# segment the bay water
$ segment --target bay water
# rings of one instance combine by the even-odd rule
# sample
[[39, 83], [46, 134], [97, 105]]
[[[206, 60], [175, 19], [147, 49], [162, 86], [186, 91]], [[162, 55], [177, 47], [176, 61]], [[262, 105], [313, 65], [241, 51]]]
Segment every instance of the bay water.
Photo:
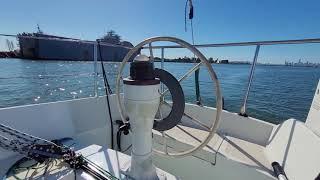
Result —
[[[60, 101], [94, 96], [95, 92], [94, 87], [94, 63], [86, 61], [47, 61], [16, 59], [0, 59], [0, 108], [32, 104]], [[255, 72], [253, 82], [247, 105], [247, 112], [250, 116], [270, 122], [275, 123], [279, 123], [289, 118], [295, 118], [302, 121], [306, 119], [318, 81], [320, 77], [320, 68], [302, 67], [276, 66], [257, 65]], [[217, 74], [221, 85], [224, 101], [225, 109], [232, 112], [239, 112], [247, 86], [250, 69], [250, 65], [218, 64], [212, 64], [213, 68]], [[200, 69], [200, 88], [201, 98], [204, 105], [215, 106], [215, 93], [214, 86], [206, 69], [203, 65]], [[163, 67], [178, 79], [196, 64], [188, 63], [170, 63], [166, 62]], [[186, 102], [195, 103], [195, 94], [194, 77], [192, 76], [182, 82]], [[118, 69], [119, 62], [105, 62], [104, 64], [110, 86], [114, 91], [115, 81]], [[105, 95], [101, 70], [101, 66], [99, 61], [97, 68], [99, 73], [98, 80], [98, 95]], [[160, 63], [156, 63], [156, 67], [160, 67]], [[125, 72], [128, 73], [128, 67]]]

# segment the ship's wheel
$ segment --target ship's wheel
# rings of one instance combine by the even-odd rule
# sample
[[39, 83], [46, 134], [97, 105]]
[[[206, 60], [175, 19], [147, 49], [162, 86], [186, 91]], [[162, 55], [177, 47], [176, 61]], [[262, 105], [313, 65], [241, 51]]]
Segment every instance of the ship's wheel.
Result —
[[[123, 79], [123, 75], [126, 63], [131, 59], [133, 59], [144, 46], [149, 45], [150, 55], [149, 61], [153, 61], [153, 52], [151, 43], [158, 42], [168, 42], [175, 43], [189, 50], [200, 59], [200, 62], [195, 65], [191, 68], [180, 78], [175, 78], [171, 73], [161, 69], [155, 69], [156, 77], [168, 88], [161, 88], [160, 95], [160, 103], [158, 112], [155, 120], [153, 129], [159, 131], [163, 139], [163, 150], [154, 147], [153, 150], [156, 154], [173, 157], [182, 157], [192, 155], [198, 150], [202, 149], [213, 137], [217, 130], [222, 110], [222, 98], [219, 81], [216, 74], [211, 65], [204, 55], [200, 51], [190, 44], [180, 39], [172, 37], [155, 37], [153, 38], [147, 39], [140, 43], [129, 51], [120, 65], [116, 83], [116, 89], [117, 103], [122, 121], [127, 122], [125, 111], [120, 94], [121, 83]], [[204, 123], [197, 119], [192, 117], [189, 113], [185, 112], [185, 105], [184, 94], [180, 84], [183, 81], [201, 67], [199, 66], [205, 66], [214, 85], [211, 87], [215, 93], [216, 105], [216, 113], [212, 117], [212, 121], [209, 123]], [[168, 137], [167, 131], [170, 131], [171, 129], [178, 128], [184, 131], [180, 126], [181, 120], [184, 116], [206, 132], [206, 135], [199, 140], [197, 138], [198, 144], [192, 146], [191, 148], [180, 151], [168, 151], [166, 141]], [[170, 108], [169, 112], [164, 118], [162, 114], [163, 107]], [[164, 97], [170, 92], [172, 98], [172, 102], [167, 102]], [[189, 136], [193, 136], [191, 132], [184, 132]], [[170, 137], [176, 139], [180, 139], [177, 137]]]

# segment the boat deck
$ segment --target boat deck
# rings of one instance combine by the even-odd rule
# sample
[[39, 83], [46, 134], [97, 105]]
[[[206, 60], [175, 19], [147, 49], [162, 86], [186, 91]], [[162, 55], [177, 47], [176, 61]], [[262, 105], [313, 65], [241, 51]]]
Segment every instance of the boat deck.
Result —
[[[214, 136], [201, 152], [197, 153], [195, 156], [208, 161], [212, 163], [217, 164], [215, 156], [218, 155], [222, 156], [228, 159], [230, 159], [264, 172], [273, 177], [273, 171], [271, 165], [265, 153], [267, 147], [249, 142], [235, 137], [229, 136], [225, 134], [215, 134]], [[199, 141], [202, 141], [209, 133], [205, 131], [180, 125], [172, 129], [167, 132], [167, 141], [168, 147], [171, 147], [171, 152], [189, 148], [199, 144]], [[154, 132], [158, 137], [153, 138], [160, 144], [164, 144], [160, 133]], [[187, 133], [189, 135], [184, 135]]]

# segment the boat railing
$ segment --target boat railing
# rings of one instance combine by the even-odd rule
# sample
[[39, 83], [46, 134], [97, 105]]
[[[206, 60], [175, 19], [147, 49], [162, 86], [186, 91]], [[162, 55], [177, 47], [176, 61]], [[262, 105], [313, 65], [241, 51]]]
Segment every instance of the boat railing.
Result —
[[[254, 76], [255, 68], [258, 60], [258, 56], [260, 51], [260, 47], [263, 46], [280, 45], [301, 44], [307, 44], [320, 43], [320, 38], [314, 38], [310, 39], [299, 39], [289, 40], [267, 41], [263, 41], [241, 42], [224, 43], [210, 44], [199, 44], [193, 45], [197, 48], [204, 48], [225, 47], [232, 47], [251, 46], [255, 46], [255, 49], [248, 79], [246, 91], [244, 95], [242, 104], [240, 110], [239, 115], [246, 116], [247, 116], [247, 102], [249, 95], [250, 90], [252, 85], [252, 81]], [[161, 49], [161, 67], [163, 67], [164, 59], [164, 55], [165, 49], [170, 49], [185, 48], [179, 45], [170, 45], [168, 46], [147, 46], [142, 49]], [[199, 88], [199, 83], [195, 85]], [[198, 100], [201, 97], [197, 97]]]

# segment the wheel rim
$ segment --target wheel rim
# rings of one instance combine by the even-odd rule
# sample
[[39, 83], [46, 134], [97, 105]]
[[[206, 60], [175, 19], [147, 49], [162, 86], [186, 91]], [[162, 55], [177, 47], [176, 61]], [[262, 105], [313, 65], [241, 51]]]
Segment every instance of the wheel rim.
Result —
[[[212, 138], [217, 130], [219, 123], [221, 119], [222, 107], [222, 98], [220, 84], [216, 74], [213, 69], [211, 65], [202, 53], [197, 49], [190, 44], [184, 41], [177, 38], [171, 37], [154, 37], [145, 40], [130, 50], [127, 54], [124, 59], [121, 63], [119, 67], [118, 75], [116, 81], [116, 93], [117, 103], [120, 115], [123, 122], [127, 122], [124, 112], [124, 107], [121, 102], [120, 89], [120, 85], [122, 78], [122, 73], [127, 62], [131, 59], [133, 55], [139, 51], [142, 47], [153, 42], [166, 41], [176, 43], [189, 50], [196, 56], [200, 59], [201, 63], [200, 65], [204, 64], [207, 68], [211, 79], [214, 83], [214, 87], [216, 96], [216, 117], [208, 131], [209, 133], [205, 139], [201, 143], [201, 144], [190, 149], [182, 152], [172, 153], [164, 152], [153, 148], [153, 151], [157, 154], [165, 156], [176, 157], [183, 157], [188, 156], [193, 154], [197, 151], [203, 148]], [[152, 51], [151, 46], [149, 51], [153, 52]]]

